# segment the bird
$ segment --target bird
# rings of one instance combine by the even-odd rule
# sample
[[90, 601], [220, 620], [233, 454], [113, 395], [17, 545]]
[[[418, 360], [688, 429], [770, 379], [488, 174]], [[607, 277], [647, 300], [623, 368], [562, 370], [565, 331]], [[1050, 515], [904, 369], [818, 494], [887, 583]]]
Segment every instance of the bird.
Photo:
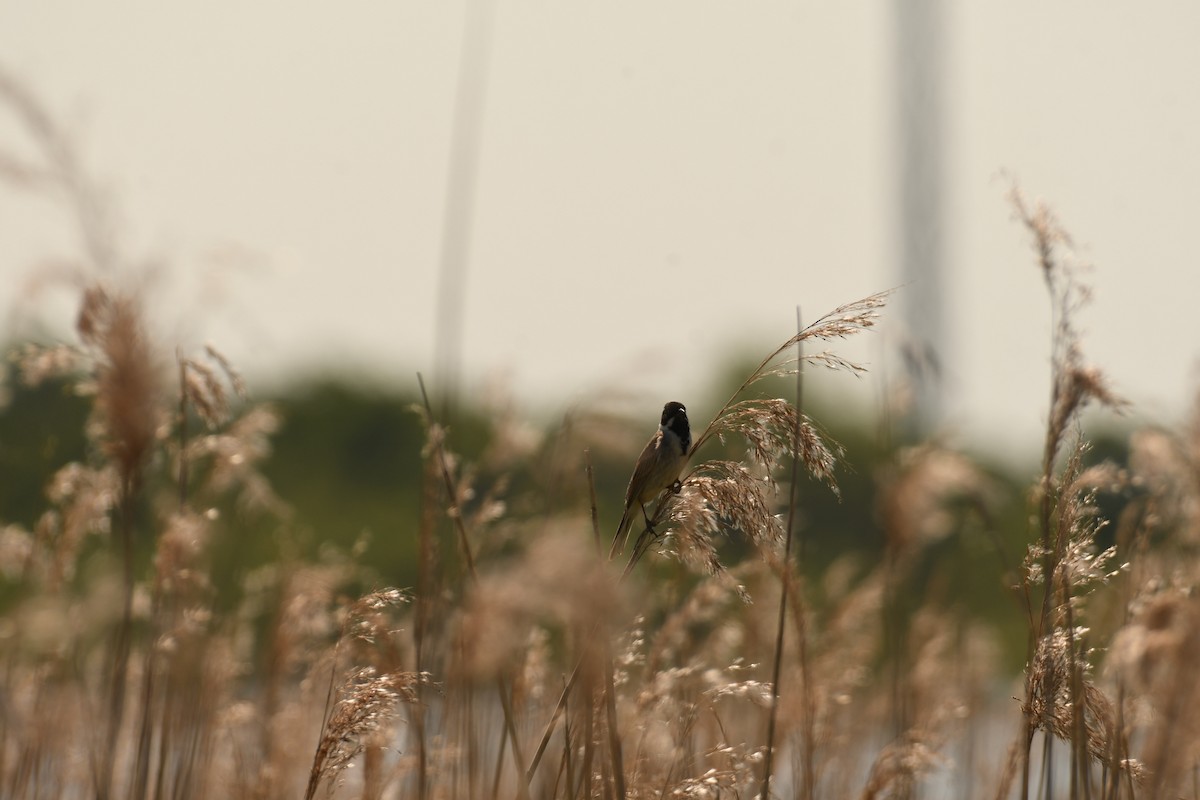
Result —
[[671, 488], [678, 492], [680, 488], [679, 476], [687, 462], [691, 445], [691, 434], [686, 408], [682, 403], [672, 401], [664, 405], [658, 430], [643, 449], [635, 465], [626, 493], [623, 514], [615, 535], [609, 560], [622, 550], [636, 511], [640, 508], [648, 528], [652, 527], [644, 506], [666, 489]]

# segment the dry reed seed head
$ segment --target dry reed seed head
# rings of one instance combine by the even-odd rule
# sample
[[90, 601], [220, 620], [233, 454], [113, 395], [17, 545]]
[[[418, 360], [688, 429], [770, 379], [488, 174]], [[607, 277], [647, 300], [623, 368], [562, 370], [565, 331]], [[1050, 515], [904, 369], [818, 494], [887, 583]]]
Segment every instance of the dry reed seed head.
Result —
[[160, 591], [170, 594], [203, 591], [211, 587], [208, 576], [199, 562], [207, 547], [211, 534], [211, 520], [204, 515], [190, 511], [181, 511], [170, 515], [162, 532], [157, 538], [154, 559], [156, 585]]
[[398, 632], [397, 627], [400, 623], [397, 617], [399, 609], [411, 603], [411, 595], [405, 591], [390, 587], [373, 591], [357, 599], [342, 611], [343, 617], [341, 628], [341, 638], [350, 640], [360, 646], [369, 650], [376, 650], [394, 638]]
[[[812, 662], [810, 677], [817, 714], [817, 729], [831, 730], [837, 717], [851, 713], [851, 703], [856, 693], [871, 683], [873, 663], [884, 639], [882, 632], [882, 610], [889, 578], [884, 567], [877, 567], [860, 580], [849, 584], [843, 594], [827, 594], [828, 611], [808, 624], [813, 640], [810, 657]], [[789, 718], [800, 719], [802, 712], [797, 699], [792, 699], [793, 707], [789, 709]], [[789, 680], [799, 680], [799, 676], [793, 676]]]
[[1085, 398], [1084, 402], [1094, 401], [1109, 409], [1120, 411], [1127, 406], [1128, 402], [1113, 392], [1107, 378], [1099, 368], [1090, 365], [1086, 366], [1081, 365], [1074, 368], [1071, 373], [1072, 384], [1078, 387], [1078, 392]]
[[481, 571], [477, 585], [471, 588], [459, 623], [459, 636], [467, 644], [464, 667], [470, 677], [489, 678], [512, 665], [520, 655], [531, 630], [546, 625], [574, 629], [589, 630], [616, 611], [620, 598], [613, 578], [603, 563], [597, 560], [592, 549], [579, 545], [590, 530], [590, 523], [579, 517], [554, 526], [556, 532], [532, 540], [524, 557], [501, 564], [488, 571]]
[[730, 666], [727, 672], [711, 667], [703, 673], [703, 677], [709, 688], [703, 690], [703, 695], [712, 703], [725, 698], [729, 698], [746, 701], [760, 708], [769, 708], [772, 701], [772, 683], [751, 679], [736, 680], [731, 673], [735, 673], [744, 665], [736, 664]]
[[247, 385], [239, 372], [219, 349], [210, 343], [204, 346], [205, 355], [218, 366], [236, 395], [243, 400], [247, 399], [249, 395]]
[[483, 406], [482, 410], [489, 422], [489, 434], [487, 446], [479, 459], [480, 466], [490, 472], [504, 472], [531, 461], [543, 444], [543, 434], [538, 428], [520, 416], [516, 403], [512, 399], [506, 387], [493, 387], [482, 392]]
[[35, 541], [33, 534], [19, 526], [10, 524], [0, 526], [0, 574], [7, 580], [15, 583], [26, 574], [32, 562]]
[[[1116, 546], [1097, 551], [1094, 540], [1097, 528], [1088, 526], [1080, 529], [1080, 534], [1069, 537], [1056, 555], [1052, 583], [1055, 598], [1077, 605], [1085, 596], [1099, 585], [1106, 583], [1130, 565], [1124, 563], [1112, 569], [1111, 563], [1116, 554]], [[1022, 566], [1030, 585], [1040, 585], [1045, 581], [1044, 565], [1047, 552], [1036, 542], [1029, 546]], [[1054, 607], [1055, 614], [1054, 623], [1061, 624], [1067, 607], [1059, 601]]]
[[723, 743], [704, 752], [704, 763], [717, 763], [696, 777], [684, 777], [661, 794], [656, 790], [652, 797], [684, 798], [688, 800], [718, 800], [725, 797], [738, 797], [751, 796], [764, 755], [764, 748], [752, 748], [744, 744], [732, 745]]
[[115, 303], [109, 291], [96, 283], [85, 288], [76, 320], [76, 329], [85, 345], [101, 349], [113, 316]]
[[35, 388], [49, 380], [77, 377], [84, 366], [83, 354], [77, 349], [66, 345], [45, 346], [34, 344], [25, 344], [17, 351], [11, 357], [16, 366], [21, 384], [26, 387]]
[[165, 433], [161, 373], [144, 331], [140, 309], [134, 297], [129, 295], [112, 295], [102, 287], [92, 286], [85, 290], [77, 322], [77, 330], [86, 348], [92, 352], [95, 359], [96, 394], [91, 428], [106, 454], [116, 462], [124, 481], [133, 479], [160, 435]]
[[354, 671], [339, 688], [337, 703], [326, 725], [314, 758], [310, 787], [335, 777], [362, 751], [369, 736], [393, 722], [395, 708], [398, 702], [412, 702], [416, 700], [416, 687], [425, 680], [415, 673], [398, 672], [380, 674], [374, 668], [366, 667]]
[[817, 366], [837, 371], [845, 371], [857, 376], [865, 374], [868, 370], [866, 366], [850, 360], [831, 351], [820, 351], [820, 352], [803, 355], [802, 360], [805, 365]]
[[782, 524], [771, 511], [765, 493], [768, 485], [740, 463], [728, 461], [714, 461], [703, 464], [696, 470], [710, 473], [694, 475], [688, 478], [668, 508], [669, 529], [665, 537], [668, 553], [673, 553], [684, 563], [711, 575], [718, 575], [725, 572], [712, 537], [725, 530], [739, 532], [760, 547], [770, 549], [782, 540]]
[[1070, 424], [1089, 403], [1096, 402], [1113, 411], [1120, 412], [1128, 405], [1127, 401], [1112, 392], [1105, 377], [1098, 368], [1078, 364], [1073, 360], [1059, 373], [1049, 425], [1049, 431], [1056, 441], [1062, 438]]
[[414, 409], [426, 426], [426, 437], [421, 453], [422, 459], [431, 460], [440, 468], [443, 464], [448, 472], [453, 476], [458, 465], [458, 458], [454, 453], [446, 448], [447, 428], [440, 423], [430, 419], [427, 410], [422, 406], [415, 406]]
[[745, 624], [742, 620], [730, 618], [730, 611], [738, 609], [745, 603], [741, 595], [745, 590], [728, 575], [701, 580], [675, 611], [669, 614], [653, 635], [646, 650], [637, 652], [636, 665], [644, 665], [647, 674], [655, 674], [664, 669], [700, 659], [727, 660], [739, 667], [743, 666], [740, 655], [744, 650]]
[[1048, 284], [1053, 284], [1058, 263], [1056, 250], [1061, 246], [1072, 246], [1072, 240], [1051, 209], [1044, 202], [1038, 201], [1031, 209], [1018, 185], [1014, 182], [1009, 189], [1008, 198], [1016, 216], [1033, 236], [1034, 246], [1043, 275]]
[[1164, 530], [1170, 532], [1178, 542], [1194, 545], [1200, 542], [1200, 469], [1188, 450], [1189, 444], [1161, 430], [1143, 428], [1131, 435], [1129, 445], [1129, 462], [1130, 482], [1148, 495], [1143, 505], [1143, 524], [1149, 530]]
[[615, 648], [614, 665], [618, 668], [618, 672], [626, 671], [645, 664], [647, 640], [646, 635], [646, 617], [642, 614], [637, 614], [634, 618], [632, 624], [620, 636]]
[[1151, 580], [1145, 589], [1145, 594], [1130, 603], [1130, 621], [1113, 637], [1111, 664], [1134, 685], [1149, 693], [1173, 681], [1178, 674], [1192, 671], [1200, 656], [1200, 603], [1193, 587], [1167, 584], [1156, 578]]
[[[1066, 613], [1066, 603], [1077, 604], [1081, 598], [1097, 586], [1106, 582], [1128, 566], [1124, 563], [1110, 570], [1110, 563], [1116, 554], [1115, 545], [1099, 552], [1095, 543], [1098, 532], [1108, 525], [1108, 521], [1100, 516], [1095, 501], [1097, 491], [1095, 481], [1106, 482], [1114, 473], [1108, 468], [1083, 470], [1083, 457], [1089, 447], [1081, 438], [1071, 453], [1060, 479], [1062, 486], [1055, 498], [1052, 517], [1053, 541], [1049, 550], [1040, 542], [1032, 542], [1028, 547], [1022, 564], [1028, 585], [1038, 585], [1046, 580], [1045, 570], [1049, 564], [1051, 571], [1051, 587], [1056, 602], [1054, 609], [1056, 615]], [[1038, 500], [1047, 489], [1044, 485], [1037, 487]], [[1065, 624], [1057, 616], [1052, 624]]]
[[[655, 669], [641, 682], [626, 715], [641, 745], [639, 755], [651, 765], [671, 765], [696, 744], [694, 729], [697, 720], [719, 719], [724, 715], [736, 718], [746, 709], [728, 710], [730, 703], [754, 705], [759, 709], [768, 707], [773, 696], [769, 685], [759, 681], [743, 678], [742, 674], [754, 668], [737, 661], [724, 668], [714, 668], [707, 659], [707, 654], [700, 654], [680, 666]], [[722, 727], [719, 742], [731, 728]]]
[[896, 552], [908, 552], [909, 548], [937, 541], [952, 533], [959, 518], [958, 507], [962, 505], [985, 512], [994, 505], [997, 492], [995, 485], [963, 455], [931, 443], [901, 450], [897, 455], [896, 464], [884, 477], [879, 503], [879, 512], [883, 522], [885, 534]]
[[182, 371], [184, 384], [182, 388], [188, 406], [193, 409], [210, 430], [216, 429], [227, 419], [229, 412], [229, 399], [224, 386], [213, 370], [206, 365], [185, 358], [182, 363]]
[[946, 679], [960, 654], [955, 651], [959, 633], [957, 622], [950, 615], [929, 606], [920, 608], [912, 619], [908, 639], [908, 648], [912, 655], [907, 678], [909, 690], [912, 694], [917, 724], [932, 728], [949, 716], [950, 709], [962, 702], [958, 687]]
[[78, 463], [70, 463], [59, 469], [52, 478], [46, 489], [47, 498], [54, 507], [41, 516], [36, 529], [37, 547], [36, 559], [45, 571], [42, 577], [47, 580], [50, 588], [60, 586], [61, 582], [71, 580], [75, 573], [77, 559], [85, 539], [90, 535], [108, 535], [111, 531], [111, 514], [118, 501], [120, 480], [115, 469], [107, 465], [100, 468], [88, 467]]
[[335, 598], [339, 586], [348, 578], [344, 566], [304, 565], [290, 571], [284, 576], [280, 592], [279, 620], [275, 644], [280, 650], [281, 664], [287, 671], [310, 664], [316, 654], [322, 651], [326, 643], [335, 639], [340, 630], [335, 609]]
[[190, 440], [183, 456], [193, 465], [208, 463], [210, 468], [199, 490], [217, 496], [235, 492], [240, 507], [245, 511], [267, 513], [286, 518], [290, 513], [290, 507], [276, 494], [258, 467], [271, 453], [271, 437], [278, 429], [281, 420], [274, 408], [268, 405], [257, 405], [249, 408], [241, 415], [229, 423], [224, 431], [206, 435]]
[[886, 305], [893, 290], [887, 290], [841, 306], [814, 322], [780, 348], [780, 352], [794, 346], [800, 341], [841, 339], [874, 327], [880, 317], [880, 310]]
[[1056, 563], [1055, 586], [1069, 591], [1076, 597], [1091, 591], [1099, 585], [1106, 583], [1129, 565], [1121, 564], [1112, 569], [1112, 563], [1116, 553], [1116, 545], [1101, 550], [1097, 550], [1096, 537], [1100, 530], [1108, 525], [1108, 521], [1099, 516], [1099, 511], [1094, 502], [1096, 493], [1094, 489], [1079, 487], [1082, 491], [1069, 493], [1066, 503], [1059, 503], [1062, 509], [1059, 518], [1060, 541]]
[[826, 484], [836, 495], [838, 491], [834, 470], [844, 455], [843, 449], [835, 442], [827, 443], [810, 418], [801, 414], [787, 399], [747, 399], [731, 405], [712, 425], [711, 431], [723, 442], [728, 434], [742, 437], [747, 443], [749, 460], [764, 469], [767, 482], [774, 488], [775, 484], [774, 473], [787, 464], [795, 448], [802, 464], [811, 477]]
[[1131, 434], [1129, 441], [1129, 468], [1138, 484], [1151, 493], [1157, 495], [1173, 494], [1179, 489], [1179, 485], [1187, 481], [1192, 471], [1192, 466], [1175, 438], [1165, 431], [1149, 428], [1141, 428]]
[[895, 740], [884, 746], [873, 763], [866, 783], [860, 797], [864, 800], [873, 800], [877, 798], [910, 796], [917, 780], [934, 771], [949, 764], [950, 760], [939, 752], [941, 740], [925, 731], [910, 729]]
[[1083, 496], [1094, 495], [1098, 493], [1119, 493], [1128, 486], [1129, 478], [1127, 472], [1111, 461], [1105, 461], [1085, 468], [1075, 477], [1071, 486], [1067, 488], [1067, 492]]
[[966, 650], [958, 622], [947, 614], [927, 605], [919, 610], [913, 619], [908, 641], [910, 667], [904, 677], [907, 705], [912, 711], [908, 729], [881, 752], [868, 782], [868, 787], [874, 787], [872, 797], [895, 785], [913, 783], [934, 768], [950, 762], [939, 753], [950, 733], [949, 725], [968, 717], [972, 692], [988, 691], [990, 687], [968, 685], [973, 667], [965, 663], [970, 654]]
[[[1040, 640], [1030, 671], [1031, 694], [1021, 710], [1034, 721], [1038, 729], [1066, 741], [1074, 741], [1076, 730], [1075, 712], [1076, 700], [1074, 686], [1078, 685], [1083, 693], [1080, 703], [1084, 714], [1083, 727], [1087, 752], [1096, 761], [1140, 779], [1143, 773], [1142, 764], [1130, 758], [1113, 762], [1113, 743], [1122, 733], [1117, 727], [1115, 705], [1090, 677], [1091, 669], [1086, 652], [1080, 652], [1075, 644], [1083, 640], [1087, 633], [1087, 628], [1078, 628], [1073, 631], [1057, 628]], [[1073, 677], [1074, 667], [1082, 672], [1077, 682]]]
[[1200, 757], [1200, 723], [1193, 711], [1200, 702], [1200, 688], [1195, 679], [1195, 666], [1200, 657], [1200, 604], [1196, 599], [1194, 582], [1182, 585], [1154, 580], [1146, 589], [1147, 594], [1135, 601], [1132, 621], [1113, 639], [1113, 669], [1123, 679], [1122, 686], [1132, 689], [1132, 711], [1126, 717], [1135, 721], [1131, 737], [1140, 742], [1139, 750], [1150, 777], [1149, 796], [1185, 796], [1194, 789], [1196, 760]]

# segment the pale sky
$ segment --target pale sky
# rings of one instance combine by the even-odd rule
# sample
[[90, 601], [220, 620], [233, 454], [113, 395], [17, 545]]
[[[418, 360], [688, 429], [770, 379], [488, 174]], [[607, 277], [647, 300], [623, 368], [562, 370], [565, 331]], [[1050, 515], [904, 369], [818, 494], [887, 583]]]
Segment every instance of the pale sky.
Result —
[[[465, 385], [475, 389], [498, 377], [532, 410], [552, 412], [599, 395], [626, 395], [649, 408], [703, 394], [731, 352], [766, 353], [793, 331], [797, 304], [806, 319], [899, 282], [894, 15], [901, 2], [496, 2], [487, 53], [462, 335]], [[0, 3], [0, 66], [23, 81], [70, 128], [90, 173], [108, 187], [130, 254], [164, 264], [158, 301], [164, 337], [189, 348], [212, 340], [261, 385], [315, 365], [360, 366], [401, 385], [433, 371], [437, 280], [465, 5], [451, 2], [247, 3], [62, 2]], [[1193, 232], [1200, 217], [1200, 5], [1189, 3], [944, 3], [944, 82], [948, 330], [946, 431], [956, 441], [1032, 450], [1047, 414], [1049, 305], [1027, 241], [1004, 200], [1009, 176], [1052, 205], [1090, 263], [1095, 302], [1080, 316], [1087, 355], [1133, 403], [1133, 418], [1175, 421], [1192, 400], [1200, 342]], [[0, 190], [0, 317], [9, 336], [38, 318], [61, 323], [69, 309], [66, 297], [43, 293], [32, 302], [24, 288], [45, 258], [70, 253], [72, 231], [47, 202]], [[894, 305], [883, 328], [846, 352], [872, 363], [871, 378], [816, 374], [807, 386], [873, 403], [882, 375], [900, 370], [892, 349], [904, 335], [902, 308]], [[31, 151], [7, 110], [0, 110], [0, 149]]]

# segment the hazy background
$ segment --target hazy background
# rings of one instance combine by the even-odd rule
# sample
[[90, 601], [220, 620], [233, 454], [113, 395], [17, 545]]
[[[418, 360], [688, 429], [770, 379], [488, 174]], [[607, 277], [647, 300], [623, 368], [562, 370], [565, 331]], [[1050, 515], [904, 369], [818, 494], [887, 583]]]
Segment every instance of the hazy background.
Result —
[[[501, 379], [533, 411], [552, 411], [599, 393], [628, 395], [649, 406], [702, 393], [731, 353], [765, 354], [794, 329], [797, 304], [809, 320], [837, 305], [907, 281], [900, 267], [896, 10], [904, 3], [497, 2], [490, 6], [443, 2], [161, 4], [115, 0], [105, 3], [0, 3], [0, 61], [69, 124], [87, 167], [111, 192], [130, 254], [156, 264], [164, 330], [187, 346], [213, 340], [260, 386], [324, 368], [364, 369], [400, 386], [435, 368], [439, 272], [449, 185], [458, 186], [451, 219], [470, 224], [462, 249], [462, 372], [467, 390]], [[944, 428], [961, 441], [1018, 452], [1033, 448], [1047, 406], [1049, 311], [1040, 275], [1004, 197], [1012, 178], [1054, 207], [1093, 268], [1094, 303], [1081, 317], [1089, 359], [1104, 366], [1138, 418], [1176, 420], [1192, 399], [1199, 328], [1193, 232], [1200, 217], [1200, 47], [1200, 5], [1155, 2], [1117, 8], [1087, 2], [962, 4], [940, 3], [940, 137], [943, 215], [929, 224], [944, 251]], [[46, 260], [69, 251], [71, 229], [52, 204], [0, 191], [0, 312], [8, 338], [41, 324], [64, 326], [75, 300], [65, 292], [30, 288]], [[921, 289], [909, 283], [881, 331], [848, 352], [873, 363], [864, 382], [833, 375], [812, 383], [869, 407], [901, 366], [896, 349], [910, 339], [901, 306]], [[463, 141], [476, 169], [451, 171], [455, 118], [478, 135]], [[29, 153], [29, 141], [6, 113], [0, 117], [0, 145]], [[459, 90], [463, 64], [485, 76]]]

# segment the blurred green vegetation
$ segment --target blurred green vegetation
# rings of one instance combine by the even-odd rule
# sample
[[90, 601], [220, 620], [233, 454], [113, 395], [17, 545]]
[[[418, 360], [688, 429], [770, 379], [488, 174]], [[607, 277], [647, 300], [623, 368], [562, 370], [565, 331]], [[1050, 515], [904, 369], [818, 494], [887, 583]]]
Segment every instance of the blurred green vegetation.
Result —
[[44, 490], [48, 479], [57, 468], [67, 463], [84, 459], [86, 451], [85, 423], [90, 407], [89, 398], [81, 397], [66, 382], [48, 382], [33, 388], [20, 385], [11, 375], [6, 382], [10, 388], [8, 402], [0, 410], [0, 524], [17, 524], [31, 530], [46, 506]]
[[[283, 419], [262, 472], [292, 512], [286, 519], [242, 513], [233, 505], [221, 509], [226, 524], [211, 553], [219, 592], [233, 591], [248, 571], [283, 558], [312, 559], [328, 545], [357, 553], [385, 585], [417, 586], [417, 544], [422, 504], [424, 425], [416, 406], [419, 396], [359, 382], [320, 378], [295, 384], [264, 399]], [[966, 507], [954, 509], [951, 533], [921, 549], [891, 601], [896, 618], [931, 601], [987, 623], [999, 631], [1009, 651], [1022, 656], [1026, 629], [1011, 585], [1032, 532], [1027, 497], [1037, 466], [1021, 474], [1008, 474], [975, 453], [974, 465], [989, 480], [995, 501], [985, 517]], [[845, 453], [837, 473], [840, 494], [810, 479], [799, 486], [799, 550], [815, 604], [821, 603], [820, 578], [833, 562], [855, 558], [862, 574], [889, 558], [886, 530], [879, 508], [879, 482], [897, 460], [897, 449], [870, 422], [845, 416], [837, 402], [809, 391], [804, 410]], [[28, 389], [10, 378], [11, 396], [0, 414], [0, 521], [32, 529], [47, 504], [44, 487], [57, 468], [88, 456], [84, 428], [90, 405], [61, 382]], [[467, 406], [457, 409], [450, 425], [449, 448], [475, 467], [473, 505], [494, 489], [509, 503], [507, 513], [517, 523], [567, 506], [586, 507], [585, 474], [556, 474], [554, 448], [563, 446], [554, 434], [562, 422], [545, 423], [540, 449], [529, 459], [494, 464], [484, 457], [497, 432], [488, 408]], [[615, 523], [634, 452], [593, 454], [602, 526]], [[689, 407], [714, 412], [751, 369], [752, 360], [730, 362], [706, 397], [693, 399]], [[1104, 438], [1092, 455], [1124, 463], [1124, 440], [1115, 435]], [[721, 543], [723, 561], [734, 563], [752, 555], [746, 543], [732, 540]], [[438, 508], [443, 560], [452, 560], [456, 550], [444, 510]], [[795, 390], [789, 380], [756, 383], [758, 394], [788, 397]], [[1124, 498], [1103, 497], [1103, 510], [1116, 519]], [[739, 459], [742, 444], [731, 441], [711, 446]], [[654, 429], [650, 422], [633, 423], [635, 442]], [[151, 542], [143, 538], [143, 564], [151, 558]]]

